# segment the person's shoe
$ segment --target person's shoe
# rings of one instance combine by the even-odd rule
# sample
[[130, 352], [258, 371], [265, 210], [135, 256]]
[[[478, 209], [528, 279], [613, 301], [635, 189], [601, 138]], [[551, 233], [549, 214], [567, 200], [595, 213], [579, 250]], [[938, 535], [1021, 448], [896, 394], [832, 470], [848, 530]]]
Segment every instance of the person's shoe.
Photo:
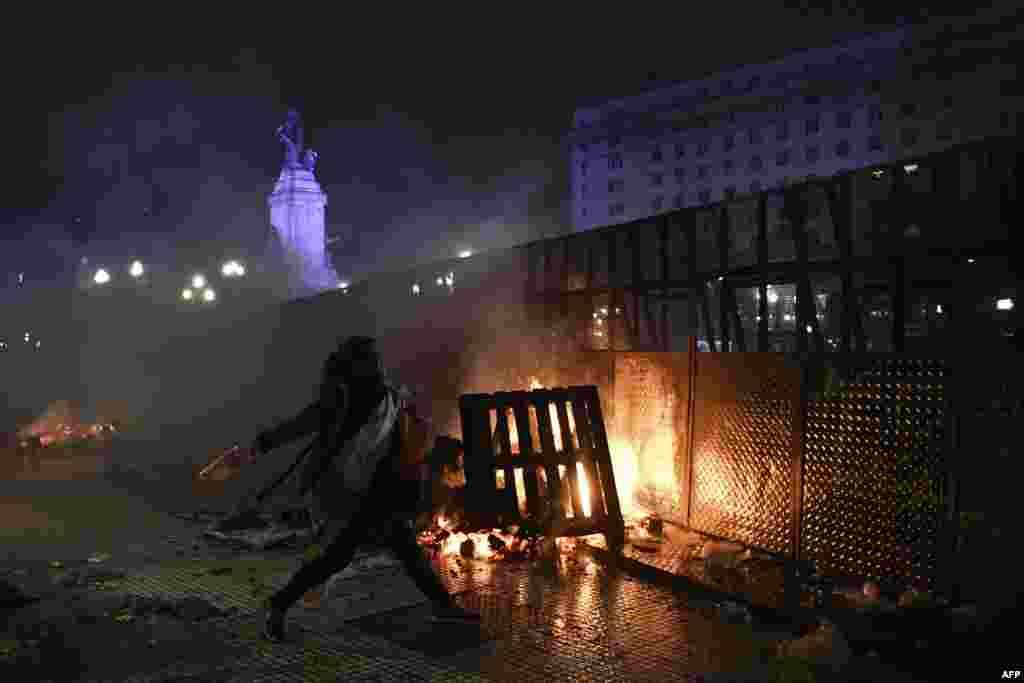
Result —
[[481, 624], [481, 615], [477, 613], [466, 610], [456, 605], [447, 605], [445, 606], [435, 606], [429, 619], [433, 622], [439, 623]]
[[280, 643], [285, 641], [285, 620], [286, 612], [277, 608], [270, 607], [266, 611], [263, 633], [262, 634], [263, 638], [272, 642]]

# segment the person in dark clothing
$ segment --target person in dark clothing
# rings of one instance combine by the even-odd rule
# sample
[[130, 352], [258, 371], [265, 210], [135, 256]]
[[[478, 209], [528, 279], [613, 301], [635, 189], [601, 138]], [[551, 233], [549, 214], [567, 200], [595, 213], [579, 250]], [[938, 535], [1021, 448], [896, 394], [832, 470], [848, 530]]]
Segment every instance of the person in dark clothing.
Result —
[[292, 419], [257, 436], [250, 452], [241, 457], [248, 460], [315, 431], [317, 442], [301, 472], [300, 492], [312, 496], [313, 514], [320, 526], [319, 534], [329, 539], [319, 554], [299, 569], [284, 587], [268, 600], [264, 636], [275, 641], [283, 640], [286, 611], [308, 591], [321, 585], [351, 562], [358, 546], [370, 540], [369, 533], [374, 532], [374, 540], [387, 542], [418, 587], [434, 603], [433, 619], [440, 621], [477, 621], [479, 616], [457, 607], [416, 541], [412, 520], [418, 507], [419, 483], [400, 476], [401, 430], [397, 425], [396, 408], [403, 399], [402, 392], [387, 383], [374, 339], [355, 336], [345, 341], [326, 363], [318, 400]]

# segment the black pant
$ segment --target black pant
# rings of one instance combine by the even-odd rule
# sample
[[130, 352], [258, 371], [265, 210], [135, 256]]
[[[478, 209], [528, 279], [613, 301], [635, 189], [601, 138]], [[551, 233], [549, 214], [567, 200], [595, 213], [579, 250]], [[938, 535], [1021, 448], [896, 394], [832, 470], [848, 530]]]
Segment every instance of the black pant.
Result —
[[[353, 558], [357, 547], [368, 540], [367, 533], [373, 526], [373, 521], [381, 519], [381, 511], [373, 504], [364, 504], [353, 516], [349, 525], [324, 550], [319, 556], [299, 569], [285, 586], [269, 600], [274, 608], [285, 610], [290, 607], [307, 591], [327, 581], [332, 575], [345, 569]], [[443, 606], [451, 606], [453, 601], [416, 541], [415, 532], [407, 522], [392, 518], [384, 530], [389, 545], [410, 575], [417, 587], [434, 603]]]

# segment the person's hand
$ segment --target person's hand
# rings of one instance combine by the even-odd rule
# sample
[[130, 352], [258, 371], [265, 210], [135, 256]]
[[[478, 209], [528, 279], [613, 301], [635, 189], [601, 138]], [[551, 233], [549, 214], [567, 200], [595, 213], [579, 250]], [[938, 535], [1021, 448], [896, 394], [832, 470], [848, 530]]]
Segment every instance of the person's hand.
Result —
[[230, 467], [238, 468], [244, 465], [250, 464], [255, 461], [258, 451], [255, 445], [247, 447], [242, 447], [235, 445], [229, 449], [225, 456], [224, 464]]

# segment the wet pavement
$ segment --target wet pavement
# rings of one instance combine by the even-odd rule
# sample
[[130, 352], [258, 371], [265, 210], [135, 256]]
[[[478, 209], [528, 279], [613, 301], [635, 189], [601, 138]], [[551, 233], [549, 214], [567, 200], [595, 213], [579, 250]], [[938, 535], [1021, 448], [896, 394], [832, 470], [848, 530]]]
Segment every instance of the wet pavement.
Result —
[[[494, 562], [435, 556], [435, 567], [461, 606], [482, 613], [479, 627], [430, 623], [426, 602], [394, 562], [374, 551], [361, 557], [353, 571], [338, 579], [320, 610], [294, 609], [289, 616], [290, 642], [272, 645], [259, 640], [260, 602], [300, 564], [302, 543], [254, 552], [203, 537], [210, 518], [187, 511], [179, 515], [147, 505], [147, 496], [97, 481], [36, 483], [13, 499], [4, 496], [0, 532], [8, 559], [3, 574], [41, 599], [22, 609], [0, 611], [0, 680], [103, 681], [497, 681], [634, 681], [717, 680], [716, 676], [765, 667], [776, 644], [793, 636], [791, 629], [730, 616], [668, 583], [646, 582], [602, 562], [585, 546], [550, 559], [530, 562]], [[909, 680], [876, 671], [858, 680]]]

